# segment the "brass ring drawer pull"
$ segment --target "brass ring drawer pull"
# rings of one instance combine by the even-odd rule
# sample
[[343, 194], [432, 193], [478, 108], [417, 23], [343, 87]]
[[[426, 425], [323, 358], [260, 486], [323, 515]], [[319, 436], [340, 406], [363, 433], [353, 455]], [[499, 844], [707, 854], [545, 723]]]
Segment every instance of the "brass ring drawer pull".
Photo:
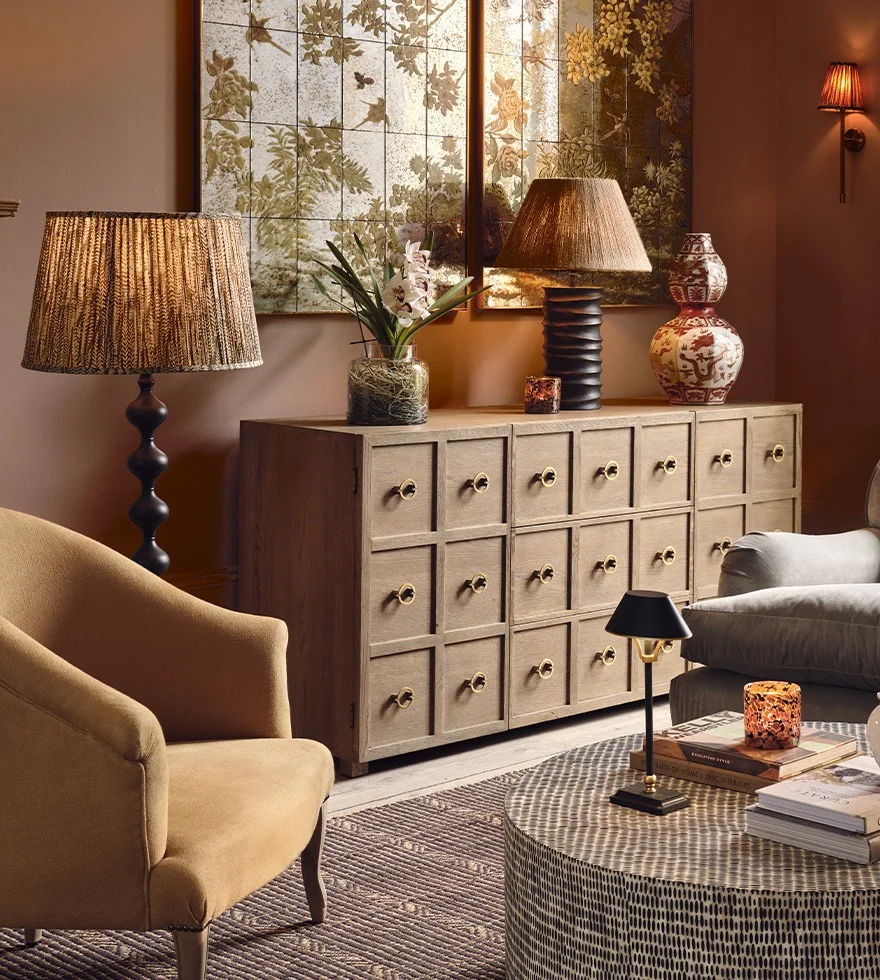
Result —
[[675, 473], [678, 465], [676, 457], [672, 455], [668, 455], [663, 461], [658, 462], [657, 467], [658, 469], [662, 469], [665, 474], [670, 475]]
[[596, 660], [602, 663], [603, 666], [610, 666], [616, 661], [616, 650], [613, 645], [609, 645], [603, 651], [596, 653]]
[[416, 481], [412, 479], [405, 479], [394, 491], [402, 500], [411, 500], [417, 495], [418, 489]]
[[473, 693], [477, 694], [482, 693], [486, 689], [488, 682], [486, 674], [481, 671], [477, 671], [473, 676], [473, 677], [466, 681], [466, 685]]
[[731, 548], [733, 543], [730, 537], [725, 536], [720, 541], [715, 544], [715, 550], [718, 550], [723, 556], [726, 555]]
[[554, 664], [552, 660], [548, 659], [544, 659], [537, 665], [533, 669], [541, 679], [549, 679], [552, 675], [554, 671]]
[[469, 486], [477, 493], [482, 494], [487, 492], [490, 486], [490, 477], [484, 472], [480, 472], [473, 477], [469, 482]]
[[676, 549], [671, 546], [667, 546], [662, 552], [658, 552], [656, 557], [665, 565], [669, 566], [674, 564], [677, 556]]
[[666, 640], [661, 643], [660, 648], [661, 651], [668, 654], [674, 649], [674, 640]]
[[542, 584], [549, 584], [553, 579], [555, 575], [555, 570], [552, 564], [547, 563], [534, 573], [535, 577], [537, 577]]
[[616, 480], [620, 473], [620, 468], [618, 462], [614, 460], [611, 460], [597, 471], [604, 476], [607, 480], [611, 481]]
[[773, 447], [773, 449], [768, 451], [768, 456], [773, 459], [774, 462], [780, 463], [785, 459], [786, 453], [785, 446], [778, 444]]
[[408, 687], [404, 687], [397, 692], [397, 694], [392, 696], [392, 702], [402, 709], [407, 709], [412, 706], [414, 699], [414, 690]]
[[597, 568], [601, 568], [606, 574], [611, 574], [615, 573], [618, 567], [618, 560], [616, 556], [612, 554], [609, 554], [601, 561], [597, 563]]
[[405, 583], [392, 593], [392, 597], [397, 599], [398, 602], [404, 605], [408, 605], [413, 603], [416, 597], [416, 591], [413, 585], [409, 583]]
[[714, 457], [714, 462], [720, 463], [721, 466], [726, 468], [731, 466], [733, 462], [733, 453], [730, 449], [725, 449]]
[[483, 573], [478, 573], [468, 580], [466, 584], [474, 594], [480, 594], [486, 591], [488, 587], [488, 581], [487, 576]]
[[553, 486], [557, 480], [557, 472], [553, 467], [547, 466], [541, 473], [536, 475], [536, 477], [543, 486], [548, 488]]

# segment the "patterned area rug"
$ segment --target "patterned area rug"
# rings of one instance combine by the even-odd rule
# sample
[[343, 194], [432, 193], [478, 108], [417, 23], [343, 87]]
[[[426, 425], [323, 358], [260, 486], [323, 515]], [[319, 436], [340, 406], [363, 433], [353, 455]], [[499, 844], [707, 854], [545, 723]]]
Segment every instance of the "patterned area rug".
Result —
[[[212, 928], [208, 980], [339, 980], [353, 977], [374, 980], [504, 980], [504, 897], [503, 798], [519, 774], [507, 774], [479, 783], [330, 819], [325, 847], [324, 874], [328, 892], [328, 920], [320, 927], [309, 923], [298, 865], [218, 919]], [[25, 949], [21, 933], [0, 929], [0, 976], [5, 980], [175, 980], [172, 936], [168, 933], [90, 932], [47, 932], [37, 948]]]

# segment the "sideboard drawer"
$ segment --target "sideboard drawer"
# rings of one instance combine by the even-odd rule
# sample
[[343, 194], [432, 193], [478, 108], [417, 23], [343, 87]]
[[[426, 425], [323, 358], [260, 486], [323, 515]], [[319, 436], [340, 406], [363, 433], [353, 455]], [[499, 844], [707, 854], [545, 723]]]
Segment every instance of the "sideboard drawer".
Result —
[[511, 717], [551, 711], [564, 706], [568, 703], [568, 680], [570, 649], [570, 626], [564, 623], [515, 632], [512, 636], [510, 706]]
[[372, 539], [410, 533], [429, 532], [434, 529], [435, 503], [436, 443], [421, 443], [373, 447], [372, 451], [370, 489], [370, 514]]
[[446, 525], [451, 529], [506, 523], [507, 477], [507, 442], [504, 438], [449, 440], [446, 453]]
[[568, 432], [556, 432], [531, 435], [516, 434], [514, 441], [514, 521], [519, 525], [558, 519], [565, 519], [571, 512], [571, 444], [572, 434]]
[[515, 622], [563, 613], [570, 609], [570, 582], [571, 528], [516, 532], [513, 541], [512, 572], [512, 617]]
[[578, 676], [578, 701], [585, 702], [628, 692], [631, 688], [630, 641], [626, 638], [610, 635], [604, 629], [608, 617], [581, 620], [579, 625]]
[[434, 547], [427, 546], [405, 549], [397, 549], [375, 553], [371, 557], [372, 566], [370, 578], [371, 591], [370, 642], [375, 643], [431, 635], [434, 631], [435, 618], [434, 575]]
[[708, 595], [716, 595], [723, 558], [733, 543], [737, 541], [745, 532], [745, 505], [740, 505], [699, 511], [696, 516], [695, 539], [695, 564], [694, 573], [697, 598], [702, 598], [704, 593]]
[[624, 510], [632, 506], [633, 476], [633, 428], [626, 427], [582, 431], [580, 439], [581, 467], [581, 512], [585, 515]]
[[632, 524], [630, 520], [580, 526], [579, 531], [578, 561], [579, 565], [579, 587], [578, 604], [581, 609], [597, 608], [616, 604], [624, 592], [631, 587], [631, 558]]
[[446, 545], [445, 586], [445, 630], [453, 630], [505, 622], [506, 567], [505, 554], [506, 537], [453, 542]]
[[370, 748], [406, 742], [431, 735], [433, 727], [433, 650], [425, 649], [389, 656], [375, 658], [370, 661], [369, 684], [369, 721], [368, 740]]
[[641, 463], [641, 506], [646, 507], [681, 505], [686, 504], [691, 500], [691, 426], [687, 422], [661, 425], [647, 425], [642, 428]]
[[690, 587], [690, 513], [644, 518], [641, 523], [640, 569], [640, 588], [674, 593], [688, 591]]
[[456, 731], [503, 721], [504, 716], [504, 696], [506, 679], [504, 669], [504, 637], [499, 636], [453, 644], [447, 644], [444, 651], [444, 688], [445, 732]]
[[797, 415], [783, 415], [756, 417], [753, 422], [752, 475], [752, 491], [757, 492], [790, 490], [795, 487], [797, 440]]
[[752, 505], [748, 531], [777, 531], [792, 532], [797, 529], [796, 516], [798, 501], [792, 497], [783, 499], [759, 502]]
[[696, 431], [696, 491], [698, 500], [719, 496], [740, 495], [745, 493], [746, 419], [734, 419], [698, 421]]

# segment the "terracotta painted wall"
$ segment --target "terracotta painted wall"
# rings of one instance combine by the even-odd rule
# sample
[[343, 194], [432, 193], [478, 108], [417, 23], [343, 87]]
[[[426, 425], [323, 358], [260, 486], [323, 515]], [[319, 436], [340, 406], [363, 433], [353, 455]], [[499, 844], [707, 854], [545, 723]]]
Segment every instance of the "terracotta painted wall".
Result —
[[[875, 0], [778, 0], [778, 269], [777, 396], [802, 400], [805, 406], [804, 484], [806, 529], [817, 531], [845, 529], [863, 524], [864, 487], [880, 453], [880, 295], [877, 286], [880, 263], [880, 136], [877, 113], [880, 109], [880, 4]], [[848, 205], [838, 204], [838, 116], [815, 110], [827, 66], [833, 60], [856, 60], [867, 88], [869, 115], [850, 115], [848, 123], [865, 131], [868, 145], [860, 155], [849, 155]]]
[[[132, 378], [73, 377], [33, 374], [19, 368], [45, 211], [53, 209], [181, 210], [190, 208], [190, 47], [187, 4], [175, 1], [29, 0], [6, 9], [0, 39], [0, 195], [23, 199], [18, 217], [0, 222], [0, 380], [4, 409], [0, 416], [0, 503], [69, 525], [128, 553], [137, 539], [125, 515], [137, 487], [123, 466], [135, 437], [122, 412], [136, 392]], [[159, 487], [173, 514], [162, 531], [162, 542], [172, 555], [172, 579], [206, 597], [228, 600], [236, 558], [237, 420], [342, 412], [352, 327], [340, 317], [264, 319], [260, 325], [265, 367], [228, 374], [160, 377], [156, 389], [171, 414], [157, 441], [173, 460]], [[767, 120], [751, 110], [773, 87], [774, 8], [760, 0], [697, 0], [694, 230], [711, 230], [730, 271], [731, 287], [720, 310], [744, 333], [747, 357], [737, 396], [772, 398], [774, 259], [772, 236], [774, 153], [766, 138]], [[427, 333], [420, 349], [430, 364], [434, 405], [511, 403], [520, 399], [523, 376], [541, 369], [540, 317], [533, 314], [461, 315]], [[612, 310], [606, 315], [604, 392], [609, 398], [659, 395], [645, 355], [649, 338], [672, 309]]]

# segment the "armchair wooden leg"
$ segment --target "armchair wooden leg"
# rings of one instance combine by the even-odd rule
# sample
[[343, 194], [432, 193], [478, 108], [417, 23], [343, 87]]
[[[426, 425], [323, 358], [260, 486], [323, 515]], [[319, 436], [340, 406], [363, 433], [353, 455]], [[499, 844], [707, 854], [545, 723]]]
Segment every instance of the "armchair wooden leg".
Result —
[[42, 938], [43, 930], [41, 929], [25, 929], [24, 932], [26, 946], [31, 947], [36, 946]]
[[173, 930], [177, 962], [177, 970], [178, 980], [205, 980], [206, 972], [210, 923], [202, 931]]
[[301, 856], [301, 870], [310, 912], [313, 922], [318, 923], [324, 923], [326, 915], [326, 891], [322, 876], [321, 867], [322, 850], [324, 841], [326, 819], [325, 808], [322, 806], [313, 835]]

